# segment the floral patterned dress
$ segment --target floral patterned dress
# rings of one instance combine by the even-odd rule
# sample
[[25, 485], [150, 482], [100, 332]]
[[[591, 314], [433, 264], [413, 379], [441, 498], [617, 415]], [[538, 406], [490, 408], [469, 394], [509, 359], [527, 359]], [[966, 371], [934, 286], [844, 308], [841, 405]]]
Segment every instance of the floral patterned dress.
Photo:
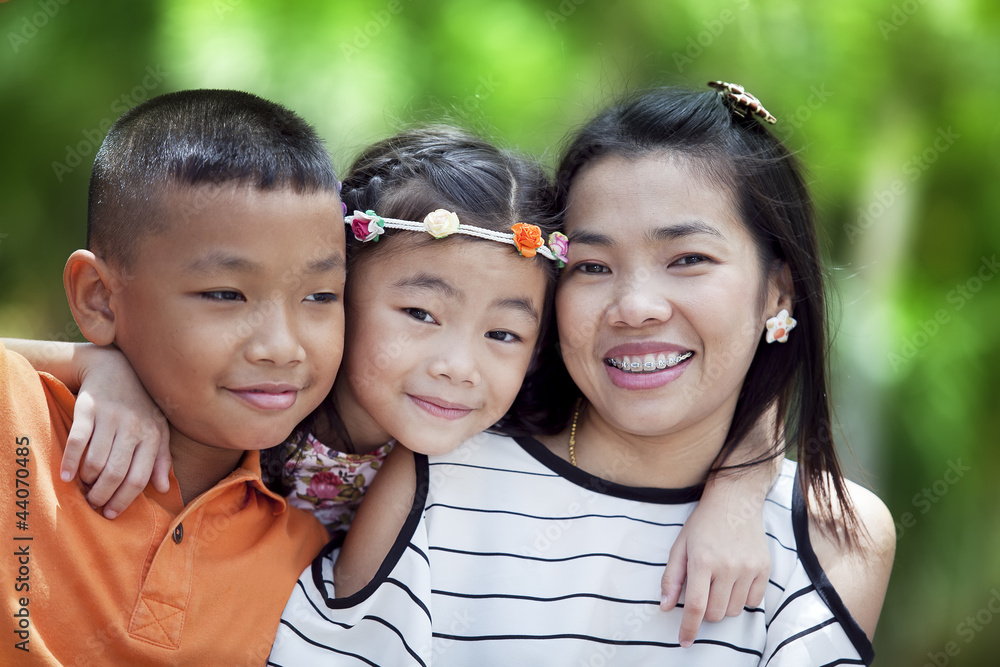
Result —
[[332, 537], [346, 532], [367, 489], [394, 444], [394, 440], [367, 454], [352, 454], [333, 450], [322, 443], [311, 434], [307, 434], [305, 444], [299, 451], [289, 458], [285, 465], [285, 474], [291, 481], [293, 489], [287, 499], [291, 505], [312, 512]]

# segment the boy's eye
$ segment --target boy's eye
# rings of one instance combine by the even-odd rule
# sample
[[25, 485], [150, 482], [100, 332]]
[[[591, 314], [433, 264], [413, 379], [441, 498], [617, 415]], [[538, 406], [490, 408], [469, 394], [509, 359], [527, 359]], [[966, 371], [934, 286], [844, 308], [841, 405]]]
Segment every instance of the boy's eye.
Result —
[[402, 310], [417, 320], [428, 323], [436, 323], [436, 322], [429, 312], [418, 308], [403, 308]]
[[337, 294], [326, 292], [312, 294], [306, 297], [307, 301], [322, 303], [337, 302], [338, 298]]
[[710, 260], [707, 256], [695, 253], [684, 255], [673, 264], [678, 265], [692, 265], [701, 263]]
[[245, 301], [245, 297], [237, 291], [231, 290], [213, 290], [213, 291], [202, 292], [202, 297], [209, 300], [228, 301]]
[[501, 342], [518, 342], [522, 340], [519, 336], [509, 331], [497, 330], [485, 333], [487, 338]]

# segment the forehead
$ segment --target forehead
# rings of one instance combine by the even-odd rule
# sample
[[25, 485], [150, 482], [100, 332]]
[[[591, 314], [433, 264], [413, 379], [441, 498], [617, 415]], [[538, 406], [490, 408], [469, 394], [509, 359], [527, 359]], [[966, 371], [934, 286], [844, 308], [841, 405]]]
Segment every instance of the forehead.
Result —
[[[445, 239], [433, 239], [427, 234], [402, 232], [389, 239], [394, 244], [367, 261], [360, 261], [352, 267], [350, 279], [352, 290], [367, 288], [358, 286], [358, 281], [371, 286], [381, 285], [389, 289], [421, 289], [438, 292], [450, 300], [476, 308], [499, 299], [527, 298], [541, 305], [551, 275], [541, 263], [549, 260], [540, 257], [526, 258], [519, 255], [513, 246], [494, 242], [453, 236]], [[447, 287], [433, 282], [434, 278], [447, 283]]]
[[566, 225], [570, 233], [581, 227], [601, 226], [607, 232], [617, 229], [624, 233], [636, 227], [686, 218], [716, 222], [721, 225], [743, 227], [730, 188], [714, 180], [698, 160], [669, 153], [651, 153], [634, 159], [616, 156], [602, 159], [589, 166], [574, 179], [568, 198]]
[[290, 268], [313, 261], [320, 255], [337, 254], [343, 258], [345, 238], [339, 200], [335, 193], [299, 193], [286, 189], [263, 191], [244, 186], [171, 187], [161, 195], [157, 211], [160, 222], [155, 231], [142, 241], [139, 251], [139, 262], [190, 262], [193, 256], [216, 256], [228, 254], [271, 264], [284, 263]]

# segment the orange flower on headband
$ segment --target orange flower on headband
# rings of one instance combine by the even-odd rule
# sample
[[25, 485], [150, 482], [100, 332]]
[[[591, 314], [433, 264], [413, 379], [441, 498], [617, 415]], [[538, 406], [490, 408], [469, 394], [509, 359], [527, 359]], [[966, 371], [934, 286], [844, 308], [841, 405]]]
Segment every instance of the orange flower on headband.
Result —
[[537, 249], [544, 244], [542, 237], [540, 228], [534, 225], [522, 223], [516, 223], [511, 228], [514, 234], [514, 242], [519, 252], [522, 256], [530, 258], [535, 256]]

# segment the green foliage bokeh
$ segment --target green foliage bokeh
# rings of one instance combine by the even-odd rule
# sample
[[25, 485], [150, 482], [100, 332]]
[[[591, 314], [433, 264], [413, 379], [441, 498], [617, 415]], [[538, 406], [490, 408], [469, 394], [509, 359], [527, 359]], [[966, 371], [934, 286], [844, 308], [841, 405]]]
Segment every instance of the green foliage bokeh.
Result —
[[416, 121], [450, 119], [553, 162], [563, 137], [596, 109], [622, 92], [657, 83], [703, 84], [711, 78], [744, 83], [780, 120], [775, 130], [808, 164], [837, 285], [836, 402], [843, 433], [856, 458], [854, 474], [880, 493], [898, 523], [897, 561], [876, 640], [877, 665], [927, 664], [994, 665], [1000, 650], [1000, 626], [987, 604], [1000, 598], [1000, 525], [991, 490], [1000, 470], [996, 379], [1000, 374], [1000, 284], [996, 255], [1000, 240], [1000, 4], [986, 0], [844, 0], [835, 4], [770, 0], [633, 0], [517, 0], [425, 2], [402, 0], [267, 2], [263, 0], [161, 0], [155, 1], [7, 0], [0, 10], [0, 335], [78, 340], [62, 291], [61, 268], [70, 251], [84, 245], [88, 170], [105, 129], [120, 112], [151, 95], [191, 87], [241, 88], [288, 105], [317, 125], [342, 170], [361, 146]]

